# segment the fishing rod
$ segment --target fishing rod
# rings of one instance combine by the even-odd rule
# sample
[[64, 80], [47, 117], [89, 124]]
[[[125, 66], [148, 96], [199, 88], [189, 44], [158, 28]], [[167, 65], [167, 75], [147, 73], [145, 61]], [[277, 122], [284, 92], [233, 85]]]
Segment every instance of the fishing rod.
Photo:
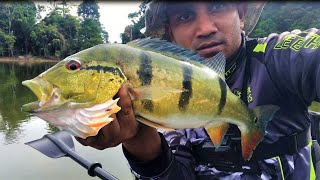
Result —
[[69, 157], [88, 170], [88, 174], [93, 177], [97, 176], [102, 179], [105, 180], [117, 180], [119, 179], [109, 173], [103, 169], [101, 164], [97, 162], [92, 162], [79, 155], [75, 150], [74, 145], [72, 138], [72, 137], [68, 132], [64, 131], [58, 131], [51, 134], [47, 134], [45, 135], [40, 139], [39, 139], [25, 143], [25, 144], [30, 146], [37, 150], [43, 154], [51, 158], [58, 158], [66, 156]]

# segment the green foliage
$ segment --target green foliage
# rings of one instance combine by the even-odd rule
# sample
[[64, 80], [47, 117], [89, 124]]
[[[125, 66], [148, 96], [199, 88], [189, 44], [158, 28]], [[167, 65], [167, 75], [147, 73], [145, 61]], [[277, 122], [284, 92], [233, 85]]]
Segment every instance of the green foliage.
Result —
[[13, 4], [6, 2], [8, 1], [2, 1], [4, 2], [0, 2], [0, 11], [1, 25], [2, 23], [1, 29], [9, 34], [12, 34], [12, 23], [15, 17], [16, 9], [16, 3], [11, 3]]
[[99, 20], [100, 16], [99, 10], [99, 6], [97, 4], [95, 0], [84, 0], [79, 6], [78, 11], [78, 15], [84, 18], [85, 19], [87, 18]]
[[[58, 38], [61, 41], [58, 30], [57, 26], [53, 25], [47, 25], [43, 22], [40, 22], [35, 26], [34, 30], [31, 34], [31, 41], [34, 46], [33, 47], [33, 54], [37, 54], [39, 56], [49, 57], [54, 54], [58, 51], [62, 49], [61, 44], [56, 44]], [[55, 41], [55, 43], [52, 42]]]
[[267, 3], [261, 15], [261, 17], [255, 29], [250, 35], [252, 37], [265, 37], [272, 33], [280, 33], [286, 31], [291, 31], [295, 29], [305, 30], [313, 27], [318, 29], [320, 26], [320, 14], [318, 13], [320, 6], [320, 2], [305, 2], [301, 1], [291, 2], [282, 2], [271, 2]]
[[104, 43], [109, 43], [109, 35], [107, 31], [103, 30], [102, 33], [102, 35]]
[[0, 29], [0, 55], [3, 56], [12, 56], [13, 54], [13, 48], [16, 41], [15, 36], [10, 34], [5, 33], [5, 32]]
[[[6, 44], [5, 47], [1, 47], [2, 51], [9, 51], [9, 56], [13, 56], [15, 54], [27, 53], [30, 48], [29, 39], [30, 41], [30, 32], [31, 32], [36, 20], [36, 9], [35, 4], [31, 1], [24, 1], [20, 2], [16, 1], [12, 2], [8, 1], [2, 1], [0, 4], [0, 25], [1, 23], [0, 29], [8, 35], [10, 36], [14, 36], [14, 38], [8, 38], [9, 42], [4, 42], [1, 44]], [[12, 41], [14, 43], [13, 48], [11, 45]], [[1, 54], [6, 54], [6, 52], [1, 52]], [[12, 40], [15, 39], [15, 42]], [[4, 34], [1, 35], [4, 36]]]
[[44, 18], [43, 21], [46, 25], [52, 25], [56, 27], [58, 31], [56, 34], [58, 34], [61, 43], [60, 44], [60, 48], [54, 47], [60, 52], [50, 53], [50, 54], [56, 57], [58, 57], [62, 58], [72, 54], [78, 51], [79, 50], [78, 39], [78, 34], [80, 26], [80, 20], [76, 17], [69, 14], [65, 14], [67, 11], [59, 7], [56, 7], [50, 14], [50, 15]]
[[[49, 58], [57, 58], [61, 59], [77, 52], [95, 45], [108, 42], [108, 33], [104, 30], [99, 21], [99, 17], [100, 17], [98, 4], [92, 0], [89, 1], [85, 0], [78, 8], [78, 12], [81, 17], [75, 16], [70, 14], [70, 9], [73, 5], [69, 3], [69, 0], [55, 1], [57, 0], [48, 0], [53, 7], [47, 7], [36, 5], [32, 0], [18, 1], [8, 1], [0, 1], [0, 56], [16, 56], [20, 55], [31, 54], [34, 56], [41, 56]], [[49, 8], [51, 12], [41, 20], [41, 16]]]
[[30, 34], [34, 27], [36, 20], [36, 11], [37, 11], [36, 7], [34, 3], [30, 1], [26, 1], [24, 2], [20, 2], [16, 7], [16, 14], [12, 26], [13, 33], [16, 38], [16, 42], [21, 42], [15, 44], [15, 49], [21, 51], [16, 51], [16, 53], [21, 54], [28, 54], [29, 50], [31, 49], [30, 40]]
[[[80, 50], [86, 49], [95, 45], [103, 43], [104, 37], [103, 39], [103, 34], [104, 32], [100, 23], [99, 20], [100, 15], [98, 9], [100, 8], [94, 0], [86, 0], [78, 6], [78, 15], [82, 17], [83, 19], [79, 30], [78, 39], [78, 43], [81, 44]], [[104, 36], [106, 35], [105, 33]]]
[[99, 21], [90, 18], [86, 18], [82, 23], [81, 21], [81, 27], [79, 31], [79, 44], [81, 44], [80, 50], [82, 50], [93, 46], [99, 44], [103, 43], [103, 39], [101, 35], [102, 33], [102, 29]]
[[130, 41], [133, 40], [131, 33], [132, 28], [133, 30], [133, 25], [127, 25], [125, 28], [124, 32], [120, 34], [120, 38], [121, 38], [123, 44], [125, 44]]
[[123, 33], [120, 34], [120, 38], [121, 38], [123, 44], [124, 44], [132, 40], [146, 37], [139, 31], [145, 27], [145, 12], [147, 3], [151, 2], [149, 1], [151, 0], [143, 0], [139, 7], [140, 8], [138, 12], [129, 13], [128, 16], [128, 17], [131, 21], [133, 24], [126, 26]]

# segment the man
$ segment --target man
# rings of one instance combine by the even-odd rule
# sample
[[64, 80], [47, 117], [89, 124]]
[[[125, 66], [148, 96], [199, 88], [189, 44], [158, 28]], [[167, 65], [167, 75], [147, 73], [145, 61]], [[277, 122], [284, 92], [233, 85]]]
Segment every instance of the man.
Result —
[[317, 79], [320, 75], [319, 46], [317, 39], [320, 33], [316, 28], [301, 32], [297, 30], [279, 35], [271, 34], [268, 38], [260, 39], [248, 39], [245, 35], [250, 33], [254, 27], [264, 4], [258, 3], [227, 3], [220, 1], [214, 2], [180, 3], [156, 2], [150, 3], [146, 15], [146, 34], [152, 37], [162, 37], [185, 48], [195, 50], [204, 58], [212, 57], [219, 52], [223, 52], [227, 58], [226, 73], [226, 81], [231, 90], [236, 94], [251, 108], [272, 103], [281, 107], [267, 127], [267, 134], [264, 139], [257, 147], [251, 160], [247, 162], [241, 161], [241, 153], [238, 147], [239, 143], [239, 130], [234, 126], [230, 127], [222, 148], [218, 149], [207, 143], [209, 138], [204, 129], [188, 129], [159, 133], [155, 129], [139, 123], [135, 120], [129, 95], [124, 88], [120, 89], [117, 95], [120, 99], [119, 104], [123, 109], [114, 116], [115, 120], [100, 130], [97, 136], [78, 140], [81, 144], [91, 146], [98, 149], [103, 149], [123, 143], [123, 151], [136, 177], [140, 179], [298, 179], [314, 179], [315, 175], [311, 160], [310, 121], [307, 109], [311, 102], [320, 100], [320, 86]]

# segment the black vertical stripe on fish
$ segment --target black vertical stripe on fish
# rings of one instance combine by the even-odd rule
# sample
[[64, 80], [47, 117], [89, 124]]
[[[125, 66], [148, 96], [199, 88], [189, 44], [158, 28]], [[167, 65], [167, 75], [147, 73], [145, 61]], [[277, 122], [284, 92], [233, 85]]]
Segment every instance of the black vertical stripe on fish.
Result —
[[191, 80], [192, 74], [192, 70], [190, 66], [183, 66], [183, 83], [182, 81], [183, 91], [179, 99], [179, 107], [180, 111], [184, 111], [187, 110], [189, 103], [190, 99], [192, 96], [192, 78]]
[[[140, 55], [140, 62], [139, 69], [137, 72], [140, 81], [142, 86], [147, 85], [151, 85], [152, 80], [153, 76], [152, 71], [152, 62], [149, 55], [145, 52], [142, 52]], [[153, 111], [154, 106], [152, 100], [142, 100], [142, 104], [144, 108], [151, 112]]]
[[226, 103], [226, 99], [227, 93], [226, 95], [227, 91], [226, 84], [221, 78], [219, 78], [219, 82], [221, 94], [220, 101], [218, 107], [218, 115], [220, 115], [221, 114]]
[[152, 112], [154, 108], [154, 104], [153, 104], [152, 100], [141, 100], [141, 103], [144, 109], [149, 110], [147, 111]]
[[153, 77], [152, 72], [152, 62], [149, 55], [147, 53], [143, 52], [142, 52], [140, 56], [140, 61], [139, 70], [137, 72], [138, 76], [139, 74], [139, 79], [142, 85], [150, 85]]

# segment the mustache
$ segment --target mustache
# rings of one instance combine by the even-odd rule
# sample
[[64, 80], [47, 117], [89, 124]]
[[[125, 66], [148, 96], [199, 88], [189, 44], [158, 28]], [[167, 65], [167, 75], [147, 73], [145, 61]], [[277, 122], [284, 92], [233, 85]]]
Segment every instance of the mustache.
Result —
[[214, 36], [210, 35], [212, 36], [207, 36], [202, 38], [198, 38], [193, 41], [191, 47], [194, 50], [200, 50], [205, 48], [208, 47], [221, 44], [225, 41], [224, 40], [222, 36]]

